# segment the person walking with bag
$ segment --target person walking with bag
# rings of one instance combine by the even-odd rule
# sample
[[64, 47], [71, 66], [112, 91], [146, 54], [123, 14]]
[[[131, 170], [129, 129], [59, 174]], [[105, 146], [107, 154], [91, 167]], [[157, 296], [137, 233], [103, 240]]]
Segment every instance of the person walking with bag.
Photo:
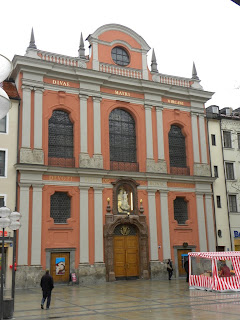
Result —
[[167, 264], [167, 268], [169, 279], [170, 281], [173, 273], [173, 268], [172, 263], [170, 259], [169, 258]]
[[42, 293], [43, 295], [41, 303], [41, 309], [44, 309], [44, 303], [47, 298], [47, 304], [46, 309], [49, 309], [51, 301], [51, 294], [52, 290], [54, 287], [53, 279], [51, 275], [49, 274], [49, 270], [46, 270], [45, 276], [44, 274], [41, 279], [40, 285], [42, 289]]

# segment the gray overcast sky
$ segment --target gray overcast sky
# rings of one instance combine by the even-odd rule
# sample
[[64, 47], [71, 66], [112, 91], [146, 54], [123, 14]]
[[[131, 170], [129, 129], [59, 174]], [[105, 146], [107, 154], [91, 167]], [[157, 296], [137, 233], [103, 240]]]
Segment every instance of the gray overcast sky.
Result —
[[[68, 0], [39, 0], [12, 0], [1, 3], [1, 15], [0, 26], [1, 34], [0, 53], [5, 55], [11, 60], [15, 54], [24, 55], [30, 39], [31, 28], [34, 27], [35, 40], [38, 49], [71, 56], [77, 56], [80, 36], [82, 31], [84, 39], [102, 25], [110, 23], [116, 23], [124, 25], [132, 29], [144, 38], [151, 48], [155, 49], [159, 72], [175, 76], [191, 77], [192, 71], [192, 62], [195, 61], [198, 74], [204, 89], [216, 93], [206, 105], [217, 104], [221, 108], [225, 107], [240, 108], [240, 45], [239, 41], [240, 19], [240, 7], [229, 0], [125, 0], [118, 1], [110, 0], [94, 0], [90, 1]], [[147, 55], [150, 68], [152, 49]], [[85, 42], [86, 55], [88, 43]]]

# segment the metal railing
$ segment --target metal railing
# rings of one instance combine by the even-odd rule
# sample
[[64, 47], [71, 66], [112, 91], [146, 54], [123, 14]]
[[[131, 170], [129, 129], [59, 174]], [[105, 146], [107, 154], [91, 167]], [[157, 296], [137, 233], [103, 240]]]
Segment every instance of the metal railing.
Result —
[[48, 165], [50, 166], [67, 167], [75, 167], [75, 158], [62, 158], [48, 157]]
[[190, 175], [190, 168], [188, 167], [170, 167], [170, 174], [181, 175]]
[[135, 172], [139, 171], [139, 164], [137, 163], [124, 162], [110, 161], [110, 170], [117, 171], [131, 171]]

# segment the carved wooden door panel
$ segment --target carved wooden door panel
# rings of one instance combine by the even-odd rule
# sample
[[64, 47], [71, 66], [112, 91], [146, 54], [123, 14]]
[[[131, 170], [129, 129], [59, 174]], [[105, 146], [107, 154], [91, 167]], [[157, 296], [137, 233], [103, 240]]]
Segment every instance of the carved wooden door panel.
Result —
[[139, 254], [138, 235], [134, 236], [130, 235], [132, 236], [115, 236], [114, 239], [114, 262], [115, 276], [116, 278], [137, 277], [139, 276]]

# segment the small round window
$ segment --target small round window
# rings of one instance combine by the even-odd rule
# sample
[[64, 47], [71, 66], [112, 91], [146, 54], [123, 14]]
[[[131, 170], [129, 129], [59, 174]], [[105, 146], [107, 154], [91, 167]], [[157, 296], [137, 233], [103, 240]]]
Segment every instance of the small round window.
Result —
[[124, 66], [128, 65], [130, 61], [129, 58], [129, 56], [126, 50], [121, 47], [116, 47], [112, 49], [111, 55], [114, 62], [119, 65]]

